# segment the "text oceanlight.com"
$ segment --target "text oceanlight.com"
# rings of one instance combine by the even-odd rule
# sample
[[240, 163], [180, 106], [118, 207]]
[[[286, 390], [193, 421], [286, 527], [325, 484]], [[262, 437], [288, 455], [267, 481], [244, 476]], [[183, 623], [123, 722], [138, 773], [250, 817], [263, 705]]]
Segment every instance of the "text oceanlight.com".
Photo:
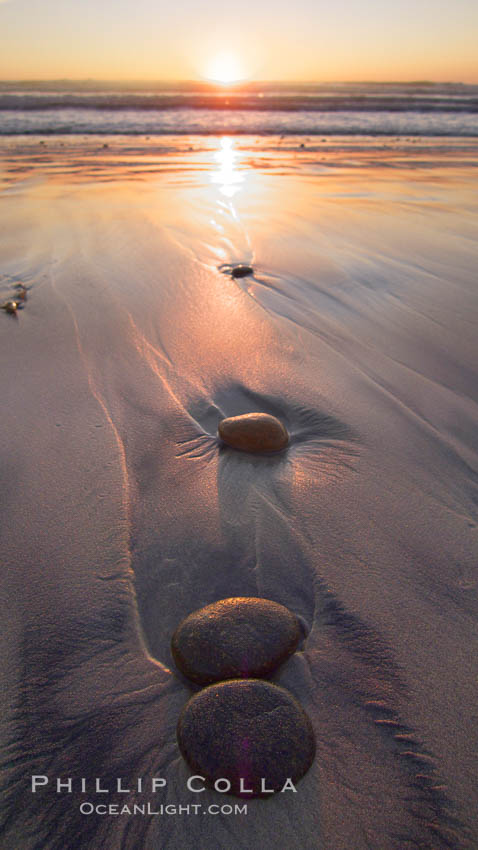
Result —
[[202, 814], [217, 815], [247, 815], [247, 804], [212, 804], [208, 806], [203, 806], [199, 804], [173, 804], [159, 805], [155, 807], [150, 804], [94, 804], [85, 800], [78, 808], [83, 815], [108, 815], [112, 816], [125, 815], [137, 815], [158, 816], [171, 815], [194, 816]]

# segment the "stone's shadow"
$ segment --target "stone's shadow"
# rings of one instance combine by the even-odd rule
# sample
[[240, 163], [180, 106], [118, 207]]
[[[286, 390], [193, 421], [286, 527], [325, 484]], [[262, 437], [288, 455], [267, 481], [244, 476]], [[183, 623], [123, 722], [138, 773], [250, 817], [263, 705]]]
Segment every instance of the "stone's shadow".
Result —
[[[352, 469], [358, 450], [354, 433], [348, 425], [332, 415], [267, 394], [260, 393], [236, 382], [217, 387], [212, 396], [193, 399], [187, 406], [188, 419], [183, 421], [178, 438], [178, 458], [216, 464], [217, 497], [219, 526], [217, 548], [208, 558], [209, 580], [203, 583], [198, 606], [236, 595], [265, 596], [292, 608], [301, 620], [305, 632], [310, 628], [313, 615], [310, 566], [300, 536], [296, 531], [296, 508], [295, 489], [299, 482], [314, 486], [324, 486]], [[274, 416], [284, 424], [291, 436], [288, 448], [276, 453], [254, 454], [232, 448], [221, 442], [218, 436], [218, 426], [221, 419], [260, 411]]]

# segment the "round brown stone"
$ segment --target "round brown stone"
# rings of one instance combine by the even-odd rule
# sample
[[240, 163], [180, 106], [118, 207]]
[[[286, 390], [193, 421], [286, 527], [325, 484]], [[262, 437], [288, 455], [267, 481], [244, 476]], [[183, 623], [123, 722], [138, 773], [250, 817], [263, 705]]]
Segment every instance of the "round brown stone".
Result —
[[182, 711], [177, 728], [178, 745], [183, 756], [195, 774], [202, 777], [217, 790], [245, 797], [262, 796], [289, 788], [300, 780], [312, 764], [315, 753], [314, 733], [309, 719], [295, 698], [284, 688], [256, 679], [228, 681], [209, 686], [192, 697]]
[[205, 684], [226, 679], [239, 678], [262, 677], [272, 672], [294, 652], [302, 636], [299, 620], [290, 610], [278, 603], [266, 599], [250, 597], [235, 597], [218, 601], [192, 613], [181, 622], [173, 635], [171, 643], [172, 654], [178, 667], [184, 675], [196, 683]]
[[264, 413], [250, 413], [224, 419], [219, 423], [218, 430], [219, 436], [223, 442], [232, 447], [246, 452], [259, 453], [277, 452], [286, 448], [289, 442], [288, 432], [284, 425], [274, 416]]

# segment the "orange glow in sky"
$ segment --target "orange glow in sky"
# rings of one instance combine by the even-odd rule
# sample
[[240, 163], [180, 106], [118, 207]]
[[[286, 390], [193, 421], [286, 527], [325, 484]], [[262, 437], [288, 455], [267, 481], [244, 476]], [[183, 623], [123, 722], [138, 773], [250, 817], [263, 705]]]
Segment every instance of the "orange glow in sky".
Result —
[[243, 0], [239, 3], [226, 3], [222, 0], [177, 0], [173, 3], [155, 3], [147, 0], [13, 0], [0, 0], [0, 80], [85, 79], [114, 80], [213, 80], [223, 85], [245, 80], [322, 81], [402, 81], [421, 80], [478, 82], [478, 3], [474, 0], [454, 0], [454, 5], [435, 0], [350, 0], [333, 3], [318, 3], [314, 0], [260, 0]]

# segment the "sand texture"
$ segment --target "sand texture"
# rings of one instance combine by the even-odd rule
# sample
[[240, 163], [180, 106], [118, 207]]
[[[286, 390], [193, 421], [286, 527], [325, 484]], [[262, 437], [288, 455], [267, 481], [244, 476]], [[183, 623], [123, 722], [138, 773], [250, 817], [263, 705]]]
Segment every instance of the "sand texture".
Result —
[[[309, 850], [439, 850], [478, 847], [478, 674], [477, 523], [478, 403], [478, 235], [477, 152], [473, 142], [308, 143], [304, 150], [292, 139], [126, 141], [112, 138], [107, 149], [96, 140], [8, 140], [0, 150], [0, 296], [5, 301], [20, 280], [28, 289], [28, 299], [16, 317], [0, 312], [2, 413], [1, 682], [2, 848], [9, 850], [174, 850], [234, 848]], [[107, 803], [222, 804], [226, 797], [212, 790], [192, 795], [185, 786], [190, 773], [178, 749], [175, 730], [180, 711], [195, 689], [174, 668], [169, 643], [177, 624], [193, 610], [231, 596], [261, 596], [279, 602], [297, 614], [308, 637], [272, 680], [291, 691], [311, 719], [318, 744], [314, 764], [293, 792], [249, 801], [247, 816], [84, 816], [78, 808], [85, 799], [103, 803], [107, 794], [80, 793], [80, 781], [145, 778], [145, 793], [109, 794]], [[280, 418], [291, 436], [286, 452], [256, 457], [218, 443], [219, 420], [258, 410]], [[55, 777], [73, 777], [73, 794], [56, 794]], [[50, 785], [31, 794], [30, 775], [49, 775]], [[252, 265], [253, 275], [235, 279], [229, 271], [237, 263]], [[167, 788], [151, 794], [152, 776], [165, 777]]]

